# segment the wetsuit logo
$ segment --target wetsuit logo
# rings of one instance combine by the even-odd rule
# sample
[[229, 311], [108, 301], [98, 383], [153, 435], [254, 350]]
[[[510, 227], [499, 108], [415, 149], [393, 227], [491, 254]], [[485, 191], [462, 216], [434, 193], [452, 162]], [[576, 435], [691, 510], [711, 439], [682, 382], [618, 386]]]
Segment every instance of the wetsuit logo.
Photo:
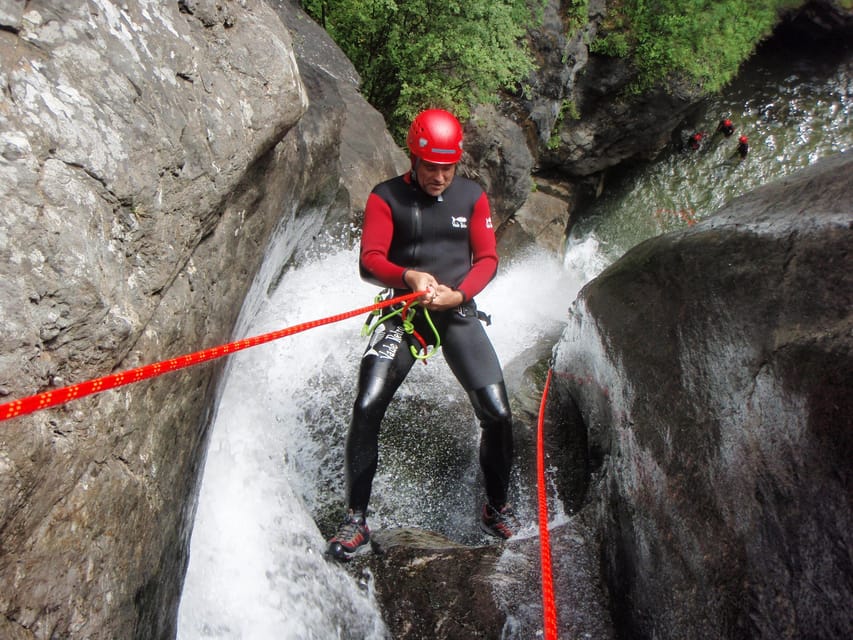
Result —
[[402, 325], [394, 327], [390, 332], [386, 332], [386, 328], [383, 322], [374, 331], [369, 342], [368, 348], [365, 352], [362, 357], [366, 358], [370, 356], [374, 356], [383, 359], [391, 360], [395, 358], [399, 347], [404, 338], [404, 328]]
[[455, 228], [467, 229], [467, 218], [461, 216], [457, 217], [451, 216], [451, 225]]

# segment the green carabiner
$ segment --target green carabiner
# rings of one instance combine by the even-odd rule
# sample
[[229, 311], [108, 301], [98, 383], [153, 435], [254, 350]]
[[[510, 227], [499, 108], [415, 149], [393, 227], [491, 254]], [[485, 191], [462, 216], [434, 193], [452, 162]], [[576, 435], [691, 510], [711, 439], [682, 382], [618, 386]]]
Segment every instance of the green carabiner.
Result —
[[417, 360], [426, 360], [436, 354], [441, 344], [440, 336], [432, 320], [428, 310], [425, 306], [423, 309], [425, 318], [435, 337], [435, 345], [429, 345], [424, 354], [422, 354], [416, 349], [414, 345], [410, 345], [410, 352]]
[[[368, 319], [362, 327], [361, 334], [363, 336], [367, 336], [372, 334], [378, 326], [395, 315], [401, 314], [406, 307], [403, 306], [381, 317], [381, 313], [379, 309], [374, 310], [368, 315]], [[386, 294], [391, 291], [389, 289], [385, 289], [374, 297], [374, 304], [378, 303], [383, 300]], [[370, 317], [375, 315], [380, 317], [372, 325], [369, 322]]]
[[[367, 336], [372, 334], [379, 325], [396, 315], [401, 315], [404, 311], [411, 310], [411, 315], [403, 318], [401, 320], [404, 331], [410, 335], [415, 334], [413, 320], [417, 312], [415, 308], [419, 304], [417, 301], [407, 304], [384, 315], [371, 324], [367, 321], [363, 326], [361, 332], [362, 336]], [[422, 354], [414, 345], [410, 345], [410, 351], [413, 357], [419, 360], [425, 360], [436, 354], [441, 344], [440, 336], [434, 324], [426, 307], [422, 307], [425, 318], [434, 335], [436, 344], [423, 349], [426, 352]], [[384, 294], [380, 293], [374, 299], [374, 303], [379, 302]], [[369, 315], [380, 315], [380, 311], [376, 310]]]

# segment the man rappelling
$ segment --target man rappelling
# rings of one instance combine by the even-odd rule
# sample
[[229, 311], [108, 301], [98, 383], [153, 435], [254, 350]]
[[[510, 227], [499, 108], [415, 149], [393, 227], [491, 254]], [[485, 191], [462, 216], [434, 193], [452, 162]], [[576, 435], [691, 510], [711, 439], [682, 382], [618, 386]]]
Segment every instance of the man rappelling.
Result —
[[498, 259], [488, 197], [478, 184], [455, 173], [462, 154], [462, 128], [455, 116], [445, 110], [429, 109], [414, 117], [407, 138], [412, 170], [375, 186], [365, 207], [360, 254], [360, 269], [363, 279], [394, 291], [395, 295], [424, 290], [417, 307], [389, 316], [375, 327], [361, 361], [356, 398], [346, 443], [345, 465], [347, 512], [336, 534], [329, 540], [329, 554], [344, 561], [367, 545], [371, 534], [366, 520], [373, 479], [377, 469], [380, 424], [395, 393], [424, 349], [419, 337], [433, 335], [453, 373], [467, 393], [481, 427], [479, 459], [484, 478], [486, 499], [480, 516], [481, 526], [491, 534], [506, 540], [518, 530], [518, 523], [507, 497], [513, 450], [512, 418], [500, 364], [473, 298], [487, 286], [496, 273]]

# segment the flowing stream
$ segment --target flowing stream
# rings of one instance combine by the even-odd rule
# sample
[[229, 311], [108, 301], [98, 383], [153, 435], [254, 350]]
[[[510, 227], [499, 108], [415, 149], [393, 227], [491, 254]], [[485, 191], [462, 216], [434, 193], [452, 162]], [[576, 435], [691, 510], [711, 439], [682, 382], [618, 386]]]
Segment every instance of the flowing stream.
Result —
[[[360, 336], [361, 317], [304, 332], [233, 355], [222, 388], [209, 446], [179, 617], [178, 639], [227, 638], [277, 639], [384, 638], [388, 635], [372, 596], [370, 575], [358, 580], [323, 557], [325, 541], [343, 511], [342, 451], [364, 338]], [[607, 189], [574, 227], [563, 259], [534, 252], [507, 262], [477, 302], [495, 320], [488, 330], [505, 368], [524, 368], [528, 352], [559, 334], [568, 308], [582, 285], [632, 246], [649, 237], [700, 221], [733, 197], [851, 146], [851, 59], [848, 50], [803, 50], [793, 64], [780, 55], [763, 56], [748, 65], [736, 83], [698, 110], [683, 139], [698, 129], [712, 134], [720, 117], [731, 116], [737, 128], [733, 137], [714, 136], [698, 151], [668, 150], [653, 164], [622, 172], [608, 181]], [[383, 427], [380, 464], [371, 507], [371, 527], [414, 526], [436, 531], [454, 540], [476, 545], [484, 541], [476, 526], [476, 511], [482, 497], [477, 474], [476, 450], [479, 433], [467, 400], [439, 355], [424, 365], [416, 365], [392, 404]], [[294, 229], [282, 229], [243, 308], [237, 338], [255, 335], [369, 305], [377, 289], [358, 279], [353, 248], [333, 248], [277, 275], [292, 258]], [[751, 149], [743, 161], [734, 157], [737, 136], [748, 135]], [[515, 491], [525, 495], [536, 490], [516, 482]], [[522, 519], [535, 523], [535, 513], [521, 513]]]
[[[644, 239], [699, 222], [735, 197], [816, 162], [818, 159], [849, 150], [853, 144], [853, 58], [850, 47], [835, 41], [791, 51], [791, 43], [774, 39], [743, 68], [738, 78], [727, 89], [698, 108], [672, 145], [652, 164], [633, 167], [607, 179], [603, 195], [592, 204], [572, 230], [569, 247], [582, 243], [595, 243], [609, 262], [618, 259], [625, 251]], [[728, 116], [737, 128], [730, 138], [714, 132], [719, 121]], [[708, 134], [699, 150], [681, 147], [694, 132], [704, 131]], [[739, 136], [748, 136], [749, 153], [742, 161], [736, 152]]]

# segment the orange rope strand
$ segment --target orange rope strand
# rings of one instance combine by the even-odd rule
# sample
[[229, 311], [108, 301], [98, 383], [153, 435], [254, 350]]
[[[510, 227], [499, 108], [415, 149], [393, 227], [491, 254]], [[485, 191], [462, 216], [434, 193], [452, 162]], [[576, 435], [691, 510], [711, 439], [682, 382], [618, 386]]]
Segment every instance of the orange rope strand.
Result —
[[540, 537], [540, 558], [542, 577], [542, 588], [545, 640], [557, 640], [557, 620], [552, 578], [552, 568], [550, 542], [548, 526], [548, 510], [545, 480], [544, 445], [543, 441], [544, 419], [548, 393], [550, 385], [552, 372], [549, 368], [543, 392], [539, 410], [537, 436], [537, 456], [538, 498], [539, 508], [538, 517]]
[[229, 354], [323, 325], [336, 322], [403, 302], [408, 302], [422, 296], [426, 292], [421, 291], [378, 302], [372, 305], [322, 319], [311, 321], [255, 337], [248, 338], [133, 369], [42, 393], [0, 405], [0, 421], [6, 420], [107, 390], [129, 384], [222, 357]]

